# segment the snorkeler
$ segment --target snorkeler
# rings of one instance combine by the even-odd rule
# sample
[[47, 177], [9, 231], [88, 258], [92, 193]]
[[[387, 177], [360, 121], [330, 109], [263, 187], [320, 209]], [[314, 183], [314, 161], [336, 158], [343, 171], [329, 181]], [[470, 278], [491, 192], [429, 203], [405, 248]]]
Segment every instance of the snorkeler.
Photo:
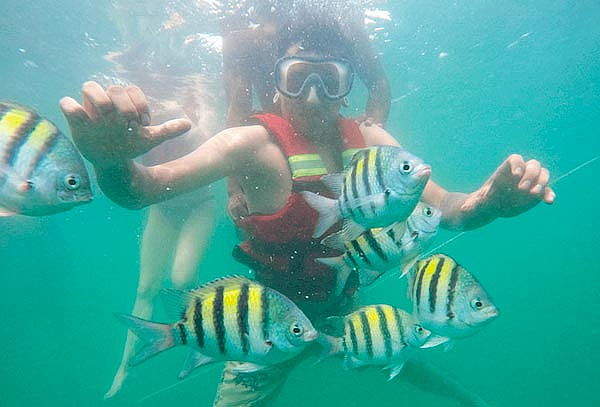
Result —
[[[398, 145], [397, 141], [379, 126], [359, 126], [352, 120], [340, 118], [339, 113], [343, 99], [352, 89], [352, 66], [345, 57], [350, 52], [340, 34], [330, 27], [305, 27], [297, 32], [284, 31], [279, 38], [282, 57], [275, 66], [275, 80], [282, 115], [262, 114], [253, 116], [254, 124], [223, 130], [186, 156], [160, 165], [149, 167], [133, 162], [134, 158], [167, 140], [188, 132], [191, 123], [183, 118], [151, 126], [141, 119], [150, 113], [145, 96], [137, 86], [112, 86], [105, 90], [96, 83], [88, 82], [83, 85], [83, 106], [70, 97], [61, 99], [61, 107], [70, 125], [75, 143], [86, 158], [94, 165], [100, 186], [113, 201], [127, 208], [139, 208], [166, 200], [229, 176], [241, 185], [249, 212], [235, 222], [251, 236], [236, 248], [235, 256], [255, 270], [257, 280], [280, 291], [292, 299], [317, 323], [324, 317], [341, 312], [352, 296], [356, 284], [349, 283], [341, 296], [332, 296], [335, 270], [313, 261], [315, 257], [333, 257], [341, 253], [322, 246], [312, 236], [317, 216], [299, 192], [308, 190], [326, 192], [319, 176], [342, 171], [344, 151], [374, 145]], [[424, 191], [422, 200], [442, 210], [442, 226], [453, 229], [472, 229], [488, 223], [499, 217], [515, 216], [543, 201], [551, 204], [556, 196], [548, 186], [549, 172], [534, 160], [525, 162], [520, 155], [510, 155], [478, 190], [469, 194], [449, 192], [430, 180]], [[217, 396], [216, 406], [247, 406], [264, 400], [279, 388], [295, 361], [250, 373], [240, 373], [231, 362], [227, 365]]]
[[347, 57], [354, 68], [356, 74], [367, 87], [368, 93], [364, 120], [382, 126], [387, 120], [391, 103], [391, 95], [389, 83], [381, 63], [372, 46], [364, 26], [364, 9], [355, 2], [337, 3], [293, 0], [279, 2], [259, 1], [248, 11], [240, 8], [224, 13], [221, 23], [221, 30], [223, 38], [223, 69], [225, 88], [228, 103], [227, 122], [228, 126], [240, 125], [257, 109], [253, 107], [252, 92], [254, 90], [263, 112], [280, 113], [274, 83], [273, 68], [279, 56], [277, 48], [278, 36], [283, 29], [298, 31], [297, 25], [305, 26], [310, 24], [337, 25], [350, 51]]
[[[342, 37], [351, 51], [347, 57], [355, 69], [357, 75], [367, 87], [368, 91], [365, 113], [361, 120], [368, 124], [379, 124], [382, 128], [387, 120], [391, 104], [391, 95], [389, 83], [380, 61], [374, 51], [364, 26], [364, 9], [354, 2], [337, 3], [295, 0], [285, 0], [281, 2], [264, 1], [255, 3], [248, 11], [243, 7], [233, 7], [223, 13], [220, 23], [223, 42], [222, 52], [223, 58], [223, 78], [227, 102], [227, 127], [243, 125], [248, 117], [257, 110], [253, 103], [253, 90], [259, 103], [261, 112], [280, 114], [274, 83], [273, 69], [279, 56], [277, 46], [279, 33], [283, 30], [297, 31], [295, 26], [299, 24], [304, 26], [311, 22], [326, 25], [336, 25], [341, 31]], [[241, 187], [230, 177], [228, 183], [229, 202], [228, 207], [229, 214], [235, 218], [243, 215], [247, 210]]]
[[[127, 47], [124, 51], [110, 54], [108, 58], [113, 64], [114, 80], [124, 83], [135, 83], [143, 85], [153, 112], [153, 120], [160, 122], [173, 117], [185, 117], [193, 123], [192, 128], [186, 135], [164, 143], [145, 154], [141, 161], [146, 165], [156, 165], [179, 158], [194, 150], [218, 129], [220, 118], [217, 101], [218, 89], [217, 81], [207, 72], [201, 72], [194, 62], [193, 53], [197, 44], [184, 41], [184, 34], [193, 31], [184, 27], [183, 15], [179, 12], [178, 26], [168, 25], [169, 17], [176, 13], [159, 2], [148, 3], [142, 9], [139, 2], [132, 4], [126, 0], [113, 2], [112, 19], [121, 34], [121, 38]], [[139, 318], [151, 319], [159, 291], [165, 284], [180, 289], [193, 288], [198, 282], [198, 267], [203, 258], [213, 230], [215, 215], [214, 197], [207, 186], [193, 192], [149, 207], [141, 239], [139, 280], [132, 313]], [[120, 365], [104, 398], [111, 398], [119, 392], [128, 374], [128, 364], [139, 344], [138, 337], [128, 331]], [[135, 19], [130, 18], [133, 11], [137, 14]]]

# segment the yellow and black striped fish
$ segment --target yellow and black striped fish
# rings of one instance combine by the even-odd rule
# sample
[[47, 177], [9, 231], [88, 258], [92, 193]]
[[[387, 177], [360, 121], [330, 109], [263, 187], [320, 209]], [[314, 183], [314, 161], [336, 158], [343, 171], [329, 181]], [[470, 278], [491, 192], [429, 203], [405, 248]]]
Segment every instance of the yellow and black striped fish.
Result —
[[411, 273], [409, 289], [409, 295], [413, 303], [413, 314], [424, 326], [442, 339], [437, 342], [442, 343], [448, 339], [469, 336], [498, 315], [498, 311], [481, 285], [472, 275], [449, 256], [442, 254], [435, 254], [418, 262]]
[[34, 216], [47, 215], [67, 210], [77, 205], [90, 202], [92, 198], [89, 177], [81, 157], [72, 142], [51, 122], [41, 117], [30, 108], [14, 103], [0, 101], [0, 216], [10, 216], [16, 214]]
[[314, 238], [321, 236], [339, 220], [343, 218], [346, 222], [347, 240], [355, 238], [354, 230], [358, 224], [358, 230], [388, 226], [393, 223], [405, 220], [412, 212], [419, 200], [431, 173], [431, 168], [420, 159], [400, 147], [392, 146], [375, 146], [357, 151], [343, 173], [323, 176], [322, 180], [338, 199], [331, 199], [306, 191], [301, 193], [309, 205], [320, 214], [313, 234]]
[[441, 217], [441, 212], [437, 209], [420, 202], [405, 222], [396, 222], [385, 228], [368, 229], [356, 238], [349, 241], [343, 241], [342, 234], [338, 233], [328, 236], [321, 243], [329, 247], [342, 251], [344, 253], [338, 257], [320, 258], [316, 260], [336, 270], [336, 294], [341, 293], [352, 270], [358, 270], [360, 286], [368, 286], [388, 270], [398, 267], [402, 270], [400, 277], [405, 275], [417, 259], [429, 245], [437, 232]]
[[117, 315], [129, 328], [147, 344], [130, 360], [129, 365], [136, 365], [161, 352], [177, 345], [187, 345], [193, 349], [179, 376], [186, 377], [194, 368], [217, 361], [231, 361], [250, 362], [262, 365], [278, 363], [293, 357], [317, 337], [317, 332], [309, 320], [293, 302], [278, 292], [246, 278], [235, 276], [215, 280], [194, 290], [186, 292], [167, 290], [182, 306], [181, 319], [175, 323], [167, 324], [153, 322], [122, 314]]
[[325, 349], [323, 354], [327, 356], [338, 354], [344, 354], [344, 366], [348, 369], [365, 365], [382, 365], [391, 370], [389, 380], [393, 378], [400, 372], [412, 349], [424, 347], [431, 333], [420, 325], [414, 317], [402, 310], [388, 305], [383, 304], [365, 306], [344, 317], [331, 317], [326, 319], [341, 336], [337, 337], [321, 334], [318, 341]]

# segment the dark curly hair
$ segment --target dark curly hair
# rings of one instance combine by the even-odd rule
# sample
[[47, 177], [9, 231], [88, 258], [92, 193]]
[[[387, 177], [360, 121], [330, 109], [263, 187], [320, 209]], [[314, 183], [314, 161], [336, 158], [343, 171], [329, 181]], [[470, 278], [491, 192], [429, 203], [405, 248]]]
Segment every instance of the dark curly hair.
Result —
[[307, 22], [292, 24], [284, 24], [279, 30], [275, 37], [276, 45], [274, 50], [276, 53], [277, 58], [285, 56], [287, 51], [294, 45], [298, 45], [302, 48], [302, 53], [312, 53], [327, 57], [339, 57], [352, 60], [353, 52], [353, 46], [352, 39], [343, 34], [340, 26], [336, 23], [319, 21], [314, 18]]

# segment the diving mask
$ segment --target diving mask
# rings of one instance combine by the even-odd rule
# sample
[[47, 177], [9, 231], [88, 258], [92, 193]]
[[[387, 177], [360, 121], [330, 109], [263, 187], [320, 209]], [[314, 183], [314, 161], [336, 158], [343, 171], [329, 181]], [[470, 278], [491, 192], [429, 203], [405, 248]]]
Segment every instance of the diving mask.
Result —
[[275, 83], [278, 91], [282, 94], [292, 98], [296, 98], [300, 96], [306, 87], [314, 84], [320, 86], [325, 97], [331, 100], [336, 100], [345, 97], [350, 91], [352, 87], [353, 77], [353, 72], [351, 64], [346, 60], [338, 58], [316, 58], [292, 56], [290, 57], [284, 57], [278, 60], [275, 66]]

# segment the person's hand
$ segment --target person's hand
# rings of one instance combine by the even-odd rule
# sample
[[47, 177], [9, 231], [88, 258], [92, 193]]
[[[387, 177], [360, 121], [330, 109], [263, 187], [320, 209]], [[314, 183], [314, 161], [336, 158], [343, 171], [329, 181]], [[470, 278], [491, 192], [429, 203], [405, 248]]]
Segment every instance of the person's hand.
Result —
[[123, 87], [119, 86], [110, 86], [106, 91], [98, 84], [94, 82], [87, 82], [83, 85], [82, 94], [82, 104], [69, 97], [63, 98], [60, 102], [60, 106], [69, 124], [74, 142], [84, 157], [96, 166], [111, 166], [134, 158], [148, 151], [164, 141], [176, 137], [190, 130], [191, 124], [188, 120], [180, 119], [171, 120], [157, 126], [150, 126], [150, 115], [148, 105], [144, 94], [138, 87], [134, 86]]
[[542, 200], [548, 204], [553, 204], [555, 197], [555, 192], [548, 186], [549, 178], [549, 171], [536, 160], [524, 161], [521, 155], [513, 154], [508, 157], [495, 171], [485, 183], [476, 191], [470, 194], [461, 206], [463, 212], [485, 211], [498, 217], [512, 217], [524, 212], [533, 207]]
[[384, 127], [382, 123], [378, 122], [373, 118], [369, 116], [363, 115], [359, 116], [354, 119], [356, 123], [360, 126], [363, 125], [367, 127], [370, 127], [375, 125], [383, 129], [383, 127]]
[[229, 197], [227, 210], [229, 215], [232, 219], [236, 221], [241, 219], [249, 215], [247, 204], [244, 194], [240, 192], [237, 192]]

